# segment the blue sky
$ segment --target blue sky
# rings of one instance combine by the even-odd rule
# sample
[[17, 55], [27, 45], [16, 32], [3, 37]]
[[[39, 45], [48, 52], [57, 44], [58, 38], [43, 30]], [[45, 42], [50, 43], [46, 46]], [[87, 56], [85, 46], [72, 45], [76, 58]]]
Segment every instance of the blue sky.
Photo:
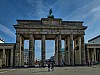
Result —
[[[88, 40], [100, 34], [100, 25], [99, 27], [100, 23], [100, 0], [0, 0], [0, 38], [4, 39], [6, 43], [10, 42], [11, 43], [15, 43], [16, 38], [15, 34], [15, 30], [13, 26], [15, 23], [16, 25], [16, 19], [23, 19], [25, 20], [30, 19], [35, 19], [33, 20], [38, 19], [39, 21], [39, 19], [47, 17], [49, 9], [52, 8], [53, 10], [53, 14], [55, 17], [56, 18], [62, 18], [63, 20], [70, 21], [84, 21], [84, 26], [88, 26], [88, 27], [85, 33], [86, 34], [85, 37], [85, 42], [87, 43]], [[54, 53], [51, 52], [54, 52], [54, 41], [45, 41], [48, 43], [46, 48], [48, 48], [46, 49], [50, 51], [46, 51], [48, 55], [46, 56], [48, 57]], [[39, 46], [34, 50], [38, 53], [39, 52], [41, 48], [40, 45], [40, 41], [36, 41], [36, 46]], [[37, 53], [36, 55], [38, 57], [39, 57]], [[26, 41], [27, 43], [29, 42], [27, 41]], [[50, 43], [50, 47], [49, 45]]]

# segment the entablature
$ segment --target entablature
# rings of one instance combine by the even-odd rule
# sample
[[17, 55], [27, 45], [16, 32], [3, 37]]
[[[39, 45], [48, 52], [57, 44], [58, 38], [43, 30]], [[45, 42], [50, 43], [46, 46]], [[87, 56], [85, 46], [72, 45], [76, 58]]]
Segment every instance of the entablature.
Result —
[[43, 18], [40, 20], [17, 20], [18, 23], [15, 25], [14, 26], [15, 29], [19, 28], [23, 29], [24, 28], [60, 28], [73, 29], [85, 29], [88, 27], [84, 26], [83, 27], [83, 22], [81, 21], [62, 21], [62, 19], [60, 18]]
[[35, 29], [33, 28], [40, 29], [64, 29], [73, 30], [71, 29], [76, 30], [84, 30], [88, 28], [85, 26], [80, 26], [82, 27], [76, 26], [69, 26], [63, 25], [59, 26], [53, 25], [52, 26], [46, 25], [14, 25], [15, 29], [27, 29], [25, 28], [30, 29]]
[[16, 33], [25, 34], [85, 34], [84, 30], [70, 30], [62, 29], [64, 30], [52, 29], [18, 29], [17, 28]]

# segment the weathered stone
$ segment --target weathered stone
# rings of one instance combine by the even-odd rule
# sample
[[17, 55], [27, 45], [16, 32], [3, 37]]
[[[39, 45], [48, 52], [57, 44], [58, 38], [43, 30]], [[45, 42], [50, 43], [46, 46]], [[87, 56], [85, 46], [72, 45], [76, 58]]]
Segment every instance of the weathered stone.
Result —
[[56, 35], [55, 40], [55, 65], [58, 65], [58, 39]]
[[42, 36], [41, 40], [42, 38], [41, 43], [42, 47], [41, 45], [42, 49], [41, 47], [42, 50], [41, 51], [41, 57], [42, 55], [41, 60], [41, 66], [45, 66], [45, 60], [46, 62], [45, 55], [45, 35], [42, 35]]
[[35, 56], [34, 53], [34, 38], [33, 34], [30, 34], [29, 37], [29, 66], [35, 66], [34, 61]]
[[[25, 38], [23, 39], [28, 39], [29, 41], [29, 60], [30, 66], [34, 66], [34, 63], [31, 62], [34, 62], [34, 56], [35, 58], [34, 49], [34, 43], [33, 39], [36, 40], [34, 39], [39, 40], [41, 40], [41, 46], [42, 44], [41, 48], [42, 46], [41, 55], [41, 65], [44, 66], [45, 64], [46, 57], [45, 56], [45, 42], [46, 38], [48, 40], [50, 40], [48, 39], [53, 40], [51, 39], [56, 40], [55, 43], [55, 64], [58, 65], [62, 65], [62, 61], [61, 40], [66, 38], [67, 40], [65, 44], [66, 44], [65, 53], [65, 64], [68, 65], [75, 65], [75, 64], [77, 61], [79, 65], [79, 60], [74, 60], [79, 56], [80, 56], [80, 53], [79, 51], [76, 51], [77, 46], [74, 46], [76, 48], [74, 49], [73, 50], [73, 45], [76, 43], [73, 44], [74, 39], [78, 36], [80, 35], [84, 35], [86, 33], [84, 32], [87, 27], [83, 26], [83, 22], [73, 21], [62, 21], [62, 19], [58, 18], [43, 18], [40, 20], [17, 20], [18, 22], [18, 24], [14, 25], [15, 30], [16, 28], [16, 33], [19, 34]], [[21, 64], [20, 63], [22, 62], [20, 57], [21, 57], [20, 55], [21, 55], [20, 51], [21, 51], [20, 46], [21, 46], [20, 42], [21, 42], [19, 38], [20, 38], [17, 34], [16, 37], [17, 35], [16, 44], [16, 49], [15, 56], [20, 53], [20, 54], [19, 56], [17, 56], [15, 61], [18, 61], [15, 63], [18, 63], [17, 65], [19, 66], [21, 66]], [[85, 38], [82, 38], [80, 49], [80, 50], [82, 53], [82, 58], [80, 57], [80, 61], [82, 59], [82, 63], [84, 61], [85, 63], [84, 52], [84, 41], [83, 39]], [[34, 38], [32, 37], [34, 34]], [[77, 55], [74, 54], [76, 53]], [[67, 35], [67, 39], [66, 37]], [[83, 64], [85, 64], [84, 62]], [[18, 65], [18, 64], [20, 64], [20, 65]], [[30, 35], [31, 34], [33, 35]], [[75, 59], [74, 58], [75, 56]]]
[[57, 36], [58, 40], [58, 65], [62, 65], [62, 48], [61, 39], [61, 35], [60, 34]]

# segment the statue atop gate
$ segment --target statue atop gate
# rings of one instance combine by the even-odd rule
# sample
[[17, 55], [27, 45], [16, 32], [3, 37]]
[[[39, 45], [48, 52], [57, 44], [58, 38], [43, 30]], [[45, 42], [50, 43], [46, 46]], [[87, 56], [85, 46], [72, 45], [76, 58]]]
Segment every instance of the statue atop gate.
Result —
[[50, 8], [49, 13], [48, 19], [49, 18], [54, 18], [54, 15], [52, 15], [53, 11], [52, 13], [52, 8]]
[[53, 11], [52, 13], [52, 8], [50, 8], [49, 13], [49, 15], [52, 15]]

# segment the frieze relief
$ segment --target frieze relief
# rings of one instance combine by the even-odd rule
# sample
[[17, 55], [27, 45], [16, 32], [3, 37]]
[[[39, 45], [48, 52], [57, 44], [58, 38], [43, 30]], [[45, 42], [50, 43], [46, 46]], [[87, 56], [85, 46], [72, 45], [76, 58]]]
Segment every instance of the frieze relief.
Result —
[[38, 34], [84, 34], [84, 30], [57, 30], [55, 29], [56, 30], [51, 29], [53, 30], [47, 29], [49, 30], [45, 29], [17, 29], [17, 33], [26, 34], [31, 34], [29, 33]]

